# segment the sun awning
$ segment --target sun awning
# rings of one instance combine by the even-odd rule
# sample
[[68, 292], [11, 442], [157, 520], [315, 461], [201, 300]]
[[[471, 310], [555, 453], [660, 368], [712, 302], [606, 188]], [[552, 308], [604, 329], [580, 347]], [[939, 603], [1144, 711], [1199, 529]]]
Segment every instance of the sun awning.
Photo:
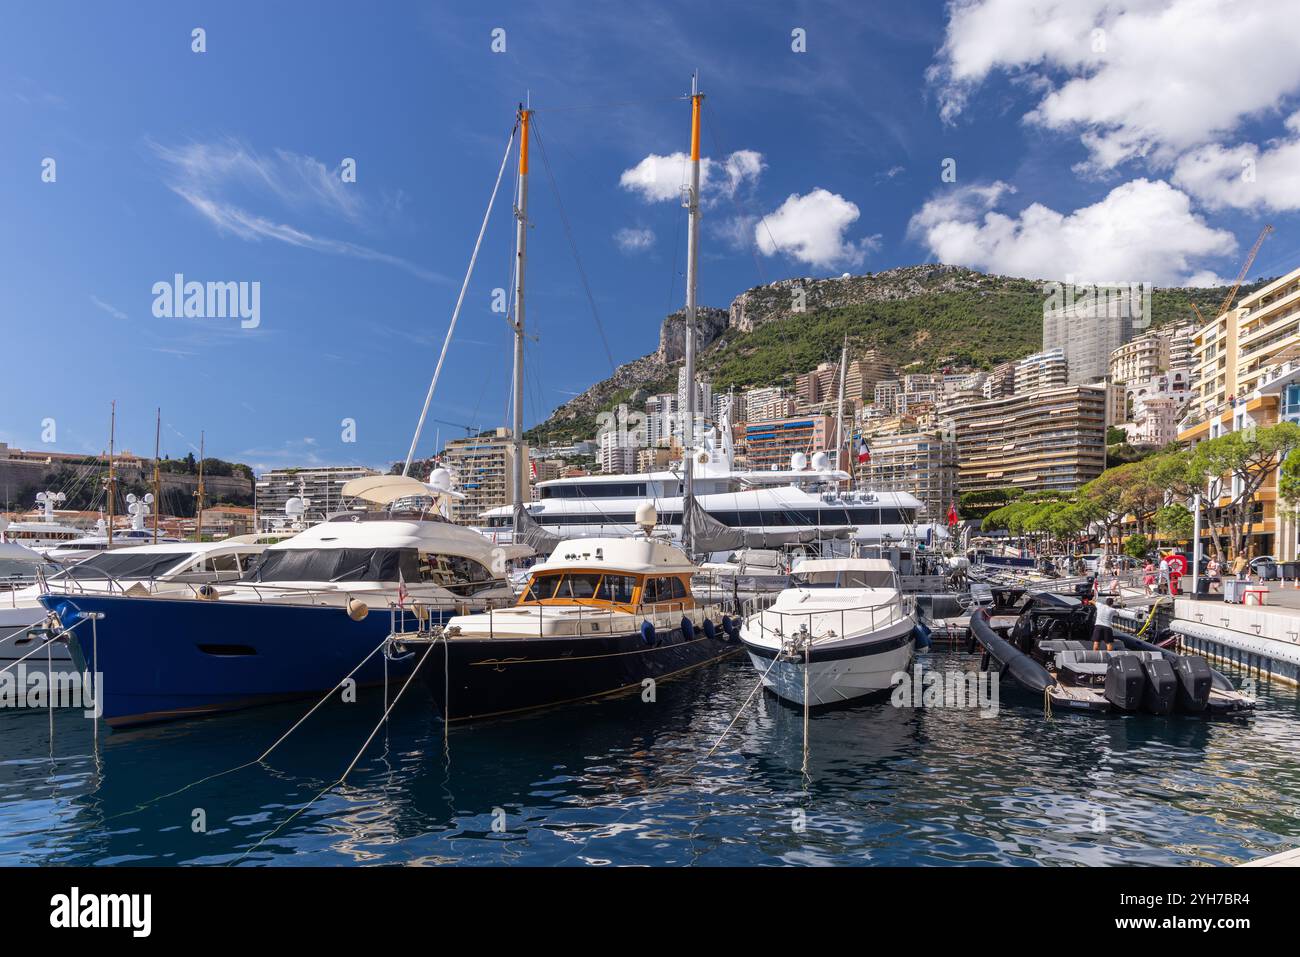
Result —
[[421, 497], [432, 498], [436, 495], [427, 485], [410, 476], [381, 475], [383, 476], [368, 476], [350, 480], [343, 486], [341, 493], [343, 497], [356, 498], [378, 505], [388, 505], [402, 498]]

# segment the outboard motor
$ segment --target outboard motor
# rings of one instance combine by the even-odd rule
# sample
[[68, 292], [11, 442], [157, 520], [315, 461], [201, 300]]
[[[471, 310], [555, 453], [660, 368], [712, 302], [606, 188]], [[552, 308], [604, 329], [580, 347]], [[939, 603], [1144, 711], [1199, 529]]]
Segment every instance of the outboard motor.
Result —
[[1171, 664], [1164, 657], [1153, 657], [1143, 661], [1146, 683], [1143, 699], [1143, 708], [1154, 715], [1166, 715], [1172, 711], [1176, 701], [1178, 682]]
[[1115, 655], [1109, 659], [1105, 680], [1104, 697], [1117, 708], [1124, 711], [1133, 711], [1138, 709], [1142, 702], [1146, 679], [1142, 661], [1134, 655]]
[[1207, 707], [1213, 682], [1213, 673], [1205, 658], [1198, 656], [1180, 656], [1174, 664], [1173, 668], [1178, 684], [1176, 698], [1178, 708], [1183, 711], [1197, 713], [1204, 711]]

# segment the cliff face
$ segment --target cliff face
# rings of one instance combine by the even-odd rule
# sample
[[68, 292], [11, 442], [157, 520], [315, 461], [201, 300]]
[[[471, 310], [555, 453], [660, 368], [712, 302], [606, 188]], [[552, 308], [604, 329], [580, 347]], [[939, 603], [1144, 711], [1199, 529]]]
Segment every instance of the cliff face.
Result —
[[740, 332], [750, 332], [765, 322], [790, 318], [801, 313], [901, 300], [935, 293], [990, 290], [1012, 281], [959, 267], [941, 264], [925, 264], [898, 268], [879, 273], [823, 279], [803, 278], [786, 279], [748, 290], [734, 299], [729, 310], [729, 326]]

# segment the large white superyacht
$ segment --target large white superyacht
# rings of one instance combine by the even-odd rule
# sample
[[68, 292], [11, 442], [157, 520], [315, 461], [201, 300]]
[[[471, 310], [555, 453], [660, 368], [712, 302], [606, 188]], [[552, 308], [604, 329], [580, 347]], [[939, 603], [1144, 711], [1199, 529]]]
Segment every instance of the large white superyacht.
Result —
[[[710, 518], [731, 529], [768, 537], [774, 543], [820, 543], [825, 554], [845, 554], [853, 547], [909, 539], [938, 545], [948, 534], [940, 523], [917, 523], [923, 503], [909, 493], [844, 490], [850, 474], [833, 466], [825, 452], [793, 454], [789, 469], [735, 470], [729, 426], [724, 417], [721, 427], [708, 435], [693, 455], [695, 504]], [[619, 536], [635, 534], [635, 509], [649, 500], [654, 502], [663, 526], [679, 539], [681, 534], [683, 476], [680, 469], [632, 474], [601, 474], [538, 482], [540, 500], [525, 506], [529, 517], [548, 532], [560, 537]], [[504, 506], [485, 511], [483, 531], [500, 541], [509, 541], [513, 530], [513, 508]], [[725, 553], [712, 550], [714, 558], [725, 558]]]

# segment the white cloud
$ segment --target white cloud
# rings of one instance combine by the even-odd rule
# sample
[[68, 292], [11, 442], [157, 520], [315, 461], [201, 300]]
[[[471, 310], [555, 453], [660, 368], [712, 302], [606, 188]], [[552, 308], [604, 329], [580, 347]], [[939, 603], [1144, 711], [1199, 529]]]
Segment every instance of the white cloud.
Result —
[[99, 299], [99, 298], [92, 294], [89, 298], [96, 307], [106, 312], [114, 318], [120, 320], [124, 320], [128, 318], [126, 314], [112, 305]]
[[393, 265], [429, 282], [445, 282], [447, 278], [402, 258], [349, 241], [324, 237], [253, 211], [236, 201], [233, 196], [286, 206], [299, 213], [323, 214], [359, 224], [367, 211], [354, 185], [343, 182], [336, 169], [331, 170], [315, 158], [277, 149], [273, 156], [259, 154], [233, 141], [213, 144], [192, 143], [175, 149], [150, 142], [151, 150], [169, 167], [169, 188], [222, 232], [253, 242], [269, 239], [312, 250]]
[[[689, 183], [689, 158], [686, 153], [678, 152], [665, 156], [650, 154], [633, 167], [622, 172], [619, 183], [622, 188], [638, 194], [645, 202], [660, 202], [681, 199], [682, 187]], [[733, 196], [744, 184], [756, 184], [765, 165], [762, 154], [751, 150], [737, 150], [720, 162], [706, 157], [701, 159], [701, 193], [703, 201], [710, 202]]]
[[868, 251], [878, 247], [878, 237], [871, 237], [855, 242], [848, 240], [844, 234], [860, 217], [859, 208], [849, 200], [821, 188], [817, 188], [804, 195], [791, 194], [779, 208], [765, 217], [754, 226], [754, 239], [760, 252], [769, 257], [779, 251], [805, 263], [822, 268], [860, 264]]
[[1228, 207], [1251, 210], [1280, 212], [1300, 209], [1300, 113], [1295, 113], [1285, 122], [1289, 135], [1268, 142], [1262, 150], [1253, 143], [1232, 147], [1216, 144], [1207, 145], [1181, 157], [1175, 167], [1173, 182], [1213, 209]]
[[1064, 214], [1035, 202], [1013, 217], [993, 209], [1002, 198], [1015, 190], [1003, 183], [960, 189], [927, 202], [909, 223], [909, 236], [925, 244], [940, 261], [1018, 277], [1096, 282], [1149, 282], [1162, 285], [1185, 284], [1194, 270], [1193, 260], [1231, 254], [1237, 246], [1230, 232], [1211, 228], [1191, 211], [1189, 197], [1164, 182], [1139, 179], [1118, 186], [1099, 202]]
[[621, 250], [631, 253], [645, 251], [653, 246], [656, 238], [653, 230], [646, 228], [629, 228], [620, 229], [614, 233], [614, 239]]
[[953, 0], [944, 46], [928, 77], [938, 84], [942, 116], [949, 121], [961, 112], [976, 87], [997, 70], [1044, 94], [1025, 120], [1053, 130], [1078, 130], [1095, 168], [1108, 169], [1141, 155], [1168, 166], [1180, 152], [1223, 136], [1245, 118], [1278, 108], [1283, 97], [1300, 89], [1300, 30], [1295, 29], [1293, 0], [1018, 0]]

